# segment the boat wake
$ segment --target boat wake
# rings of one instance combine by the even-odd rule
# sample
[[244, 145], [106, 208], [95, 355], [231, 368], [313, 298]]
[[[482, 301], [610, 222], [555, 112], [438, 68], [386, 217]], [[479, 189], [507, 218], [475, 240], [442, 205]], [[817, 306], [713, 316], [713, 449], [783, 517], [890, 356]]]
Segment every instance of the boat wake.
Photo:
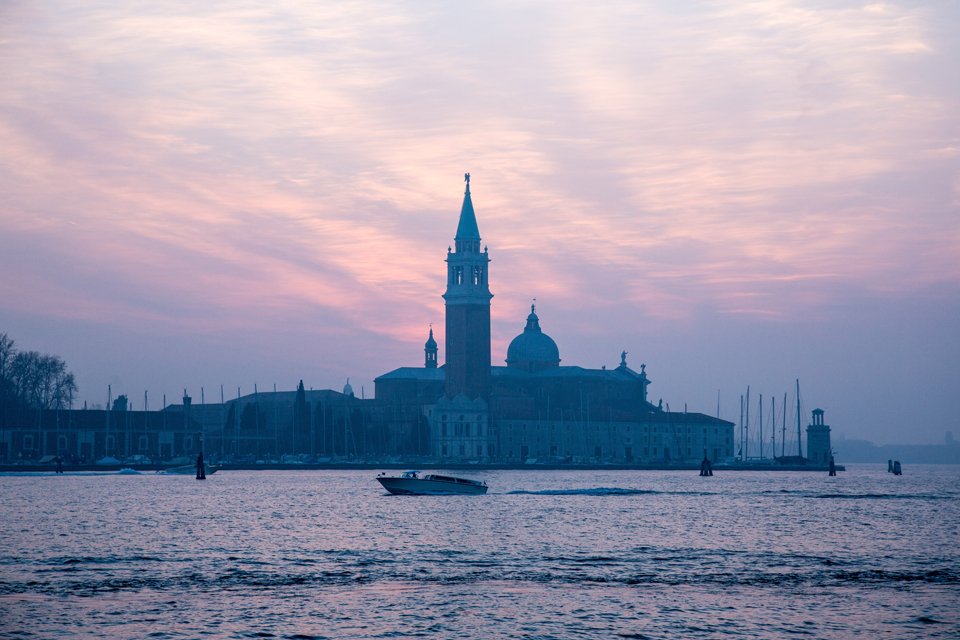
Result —
[[524, 490], [517, 490], [504, 493], [507, 495], [531, 495], [554, 496], [578, 495], [593, 496], [612, 496], [635, 495], [652, 495], [665, 493], [660, 491], [652, 490], [605, 487], [599, 487], [597, 488], [571, 489], [557, 489], [530, 491]]
[[960, 495], [954, 492], [948, 494], [888, 493], [842, 493], [838, 492], [824, 493], [805, 490], [795, 490], [782, 489], [761, 491], [756, 494], [761, 495], [779, 495], [791, 497], [822, 499], [861, 500], [949, 500], [956, 501]]

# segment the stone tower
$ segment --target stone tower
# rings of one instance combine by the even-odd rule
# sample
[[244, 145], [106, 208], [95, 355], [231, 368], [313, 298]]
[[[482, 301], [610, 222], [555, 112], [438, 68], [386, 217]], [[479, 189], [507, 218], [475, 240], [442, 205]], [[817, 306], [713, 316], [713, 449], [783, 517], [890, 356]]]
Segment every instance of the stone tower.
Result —
[[807, 437], [808, 459], [812, 464], [823, 465], [829, 464], [832, 450], [831, 446], [830, 427], [824, 423], [824, 411], [818, 408], [812, 411], [812, 422], [807, 427]]
[[492, 295], [489, 290], [488, 273], [489, 258], [486, 248], [481, 252], [481, 240], [470, 194], [470, 175], [465, 173], [466, 188], [453, 250], [448, 248], [447, 261], [447, 288], [443, 296], [446, 308], [445, 361], [445, 393], [448, 398], [462, 394], [469, 399], [486, 398], [488, 394], [491, 358], [490, 305]]

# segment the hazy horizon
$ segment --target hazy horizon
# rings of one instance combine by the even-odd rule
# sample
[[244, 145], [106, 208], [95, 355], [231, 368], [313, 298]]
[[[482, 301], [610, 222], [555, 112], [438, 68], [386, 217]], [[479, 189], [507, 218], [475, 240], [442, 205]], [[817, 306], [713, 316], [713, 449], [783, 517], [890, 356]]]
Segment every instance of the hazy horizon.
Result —
[[346, 7], [308, 3], [115, 3], [62, 1], [43, 4], [12, 2], [0, 9], [0, 130], [5, 141], [0, 156], [0, 327], [23, 349], [58, 354], [77, 376], [79, 402], [106, 404], [108, 384], [140, 410], [147, 389], [152, 410], [183, 393], [208, 400], [261, 390], [352, 386], [371, 398], [374, 377], [400, 366], [421, 366], [428, 327], [432, 322], [444, 363], [444, 256], [454, 237], [467, 170], [481, 234], [491, 257], [493, 364], [502, 364], [509, 341], [521, 331], [533, 297], [545, 332], [557, 340], [563, 365], [616, 367], [623, 349], [634, 370], [646, 363], [652, 401], [713, 415], [738, 422], [740, 396], [750, 384], [753, 419], [759, 394], [780, 404], [799, 377], [806, 422], [813, 407], [823, 408], [836, 436], [887, 443], [942, 443], [947, 430], [960, 436], [960, 336], [960, 82], [959, 3], [788, 2], [693, 4], [357, 4]]

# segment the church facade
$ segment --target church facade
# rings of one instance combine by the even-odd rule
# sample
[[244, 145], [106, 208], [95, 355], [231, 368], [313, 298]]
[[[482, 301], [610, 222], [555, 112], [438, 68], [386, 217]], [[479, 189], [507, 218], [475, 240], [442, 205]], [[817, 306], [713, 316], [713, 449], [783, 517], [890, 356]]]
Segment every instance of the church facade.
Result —
[[716, 462], [734, 458], [734, 424], [699, 413], [671, 412], [649, 402], [647, 368], [642, 364], [639, 372], [628, 366], [625, 351], [615, 369], [592, 369], [561, 364], [560, 351], [555, 341], [543, 331], [533, 305], [522, 332], [509, 343], [504, 366], [492, 366], [491, 353], [489, 251], [483, 247], [466, 173], [466, 187], [453, 247], [448, 248], [446, 259], [445, 320], [445, 363], [439, 366], [439, 348], [431, 330], [424, 347], [424, 367], [401, 367], [377, 377], [375, 395], [380, 415], [399, 442], [409, 440], [408, 433], [428, 433], [430, 455], [445, 462], [572, 463], [656, 464], [698, 462], [705, 456]]

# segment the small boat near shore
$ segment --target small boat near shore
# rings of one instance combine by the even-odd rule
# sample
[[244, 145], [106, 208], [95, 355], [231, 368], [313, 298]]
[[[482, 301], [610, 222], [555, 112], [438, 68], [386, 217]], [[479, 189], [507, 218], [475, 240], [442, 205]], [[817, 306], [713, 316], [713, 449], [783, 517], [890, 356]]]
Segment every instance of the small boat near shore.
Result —
[[476, 495], [485, 494], [488, 488], [485, 482], [463, 478], [434, 474], [425, 474], [421, 476], [418, 471], [407, 471], [398, 476], [388, 476], [382, 473], [377, 476], [378, 482], [390, 493], [396, 495], [436, 495], [453, 494]]

